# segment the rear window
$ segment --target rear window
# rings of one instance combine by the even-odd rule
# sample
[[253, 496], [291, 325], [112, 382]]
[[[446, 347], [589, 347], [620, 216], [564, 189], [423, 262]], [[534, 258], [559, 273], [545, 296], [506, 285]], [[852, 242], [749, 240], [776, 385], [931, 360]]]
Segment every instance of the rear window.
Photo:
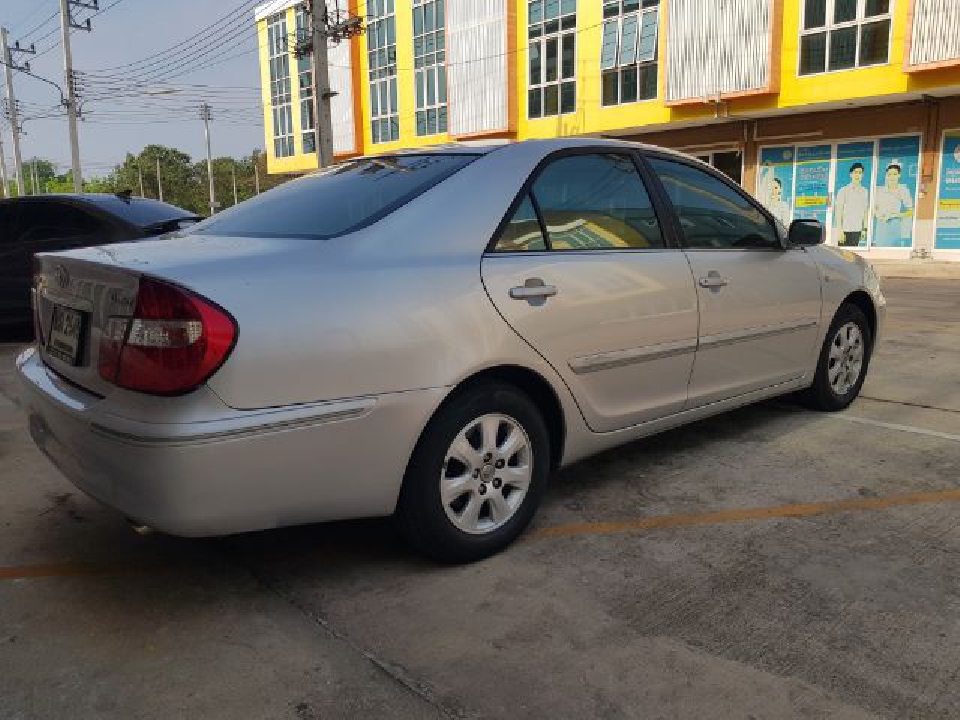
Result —
[[155, 200], [131, 198], [127, 200], [117, 197], [115, 198], [101, 198], [96, 201], [96, 206], [117, 216], [138, 227], [143, 228], [164, 224], [183, 218], [196, 217], [193, 213], [172, 205]]
[[375, 222], [456, 172], [475, 159], [477, 155], [455, 154], [416, 154], [358, 159], [294, 180], [214, 216], [192, 228], [189, 232], [210, 235], [235, 235], [251, 237], [287, 237], [313, 239], [325, 239], [348, 233]]

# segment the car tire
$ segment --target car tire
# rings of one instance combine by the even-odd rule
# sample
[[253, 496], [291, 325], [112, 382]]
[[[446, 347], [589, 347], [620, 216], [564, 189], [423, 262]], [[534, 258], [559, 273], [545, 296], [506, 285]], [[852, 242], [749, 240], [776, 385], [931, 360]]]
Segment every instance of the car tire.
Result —
[[844, 303], [838, 310], [828, 331], [821, 350], [813, 383], [801, 396], [803, 403], [813, 409], [829, 412], [839, 411], [848, 407], [859, 394], [866, 376], [872, 351], [873, 340], [870, 326], [863, 312], [855, 305]]
[[493, 555], [514, 541], [532, 519], [546, 487], [551, 468], [550, 436], [540, 411], [527, 395], [511, 384], [486, 381], [460, 390], [443, 404], [425, 428], [410, 459], [402, 486], [395, 516], [400, 532], [416, 550], [434, 559], [454, 563], [471, 562]]

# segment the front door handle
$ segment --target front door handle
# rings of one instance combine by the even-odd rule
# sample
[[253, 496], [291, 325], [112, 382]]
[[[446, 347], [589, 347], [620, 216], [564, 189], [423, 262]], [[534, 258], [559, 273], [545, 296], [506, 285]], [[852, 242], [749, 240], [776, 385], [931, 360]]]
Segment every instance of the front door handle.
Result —
[[728, 285], [729, 283], [729, 279], [723, 277], [716, 271], [710, 271], [706, 277], [700, 277], [698, 283], [702, 288], [713, 289], [718, 289]]
[[556, 296], [559, 290], [554, 286], [545, 284], [541, 278], [532, 278], [526, 280], [523, 286], [518, 286], [514, 287], [509, 290], [509, 296], [513, 299], [544, 302], [546, 298]]

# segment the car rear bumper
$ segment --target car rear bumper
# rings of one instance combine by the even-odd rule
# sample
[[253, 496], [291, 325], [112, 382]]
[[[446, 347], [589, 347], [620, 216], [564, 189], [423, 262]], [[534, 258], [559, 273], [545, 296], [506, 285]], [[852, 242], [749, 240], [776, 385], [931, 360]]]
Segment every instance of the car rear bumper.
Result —
[[345, 518], [387, 515], [394, 509], [406, 463], [424, 425], [447, 390], [441, 388], [255, 411], [226, 409], [218, 419], [178, 423], [147, 423], [128, 420], [111, 413], [105, 400], [66, 382], [47, 368], [34, 350], [27, 350], [17, 360], [22, 406], [28, 415], [30, 431], [35, 443], [70, 481], [87, 494], [139, 524], [179, 536], [210, 536]]

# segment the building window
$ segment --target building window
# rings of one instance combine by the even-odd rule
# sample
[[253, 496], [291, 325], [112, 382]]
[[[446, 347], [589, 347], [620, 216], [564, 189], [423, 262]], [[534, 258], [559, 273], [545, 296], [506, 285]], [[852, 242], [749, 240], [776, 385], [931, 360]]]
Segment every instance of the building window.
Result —
[[271, 103], [273, 125], [274, 151], [275, 157], [286, 157], [294, 155], [291, 102], [290, 57], [287, 30], [286, 12], [282, 12], [269, 17], [267, 24]]
[[447, 132], [447, 115], [444, 12], [445, 0], [414, 0], [413, 15], [415, 84], [416, 88], [416, 132], [419, 137]]
[[605, 0], [603, 8], [604, 21], [602, 35], [601, 63], [602, 77], [602, 105], [609, 106], [651, 99], [657, 97], [659, 0]]
[[799, 75], [807, 75], [888, 63], [891, 25], [891, 0], [804, 0], [801, 29]]
[[397, 79], [395, 0], [368, 0], [366, 21], [368, 42], [368, 57], [371, 115], [371, 134], [373, 143], [381, 143], [399, 140], [399, 121]]
[[576, 0], [528, 0], [529, 65], [528, 118], [539, 118], [574, 112], [576, 108], [576, 35], [577, 31]]
[[[304, 153], [316, 153], [314, 116], [312, 62], [309, 54], [303, 54], [297, 58], [298, 84], [300, 101], [301, 133], [303, 149]], [[296, 29], [298, 46], [312, 40], [311, 21], [305, 5], [301, 4], [296, 7]]]

